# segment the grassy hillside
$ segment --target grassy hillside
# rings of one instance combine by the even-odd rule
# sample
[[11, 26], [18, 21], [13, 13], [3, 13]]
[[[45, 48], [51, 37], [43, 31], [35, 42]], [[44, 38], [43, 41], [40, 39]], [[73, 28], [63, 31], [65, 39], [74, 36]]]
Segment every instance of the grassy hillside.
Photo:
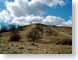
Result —
[[51, 26], [40, 24], [33, 24], [31, 25], [26, 26], [22, 27], [21, 27], [13, 31], [5, 32], [0, 32], [0, 53], [7, 54], [71, 54], [72, 52], [72, 28], [70, 27], [63, 27]]

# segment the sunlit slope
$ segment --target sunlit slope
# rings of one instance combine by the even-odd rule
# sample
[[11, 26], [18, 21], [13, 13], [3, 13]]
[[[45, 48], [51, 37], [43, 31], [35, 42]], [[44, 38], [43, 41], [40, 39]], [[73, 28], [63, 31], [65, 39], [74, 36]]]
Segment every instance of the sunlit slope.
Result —
[[4, 32], [0, 33], [0, 53], [10, 53], [15, 54], [13, 53], [17, 54], [16, 53], [20, 54], [18, 53], [25, 54], [33, 54], [31, 53], [39, 54], [37, 53], [42, 54], [49, 54], [47, 53], [52, 54], [71, 54], [72, 52], [72, 28], [70, 27], [65, 27], [51, 26], [40, 24], [31, 24], [33, 25], [24, 26], [17, 29], [13, 31], [8, 32]]

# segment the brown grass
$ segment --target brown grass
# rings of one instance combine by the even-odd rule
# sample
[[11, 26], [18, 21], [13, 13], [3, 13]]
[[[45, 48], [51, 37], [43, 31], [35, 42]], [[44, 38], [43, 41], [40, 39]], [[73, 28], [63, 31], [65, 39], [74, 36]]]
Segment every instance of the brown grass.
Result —
[[[62, 28], [64, 27], [57, 27], [53, 26], [55, 27], [43, 25], [28, 25], [30, 26], [23, 27], [22, 30], [18, 30], [15, 32], [4, 32], [0, 34], [0, 53], [3, 54], [71, 54], [72, 52], [72, 35], [70, 34], [71, 32], [71, 28], [66, 27]], [[29, 41], [30, 40], [32, 41]]]

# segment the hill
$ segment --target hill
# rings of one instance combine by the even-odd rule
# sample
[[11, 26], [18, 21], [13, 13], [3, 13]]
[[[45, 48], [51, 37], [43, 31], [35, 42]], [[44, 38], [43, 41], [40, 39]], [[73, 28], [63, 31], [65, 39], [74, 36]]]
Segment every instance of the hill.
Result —
[[0, 32], [0, 53], [13, 54], [71, 54], [72, 52], [72, 28], [70, 27], [66, 27], [52, 26], [40, 24], [31, 24], [33, 25], [29, 25], [20, 27], [17, 29], [10, 31], [4, 32]]

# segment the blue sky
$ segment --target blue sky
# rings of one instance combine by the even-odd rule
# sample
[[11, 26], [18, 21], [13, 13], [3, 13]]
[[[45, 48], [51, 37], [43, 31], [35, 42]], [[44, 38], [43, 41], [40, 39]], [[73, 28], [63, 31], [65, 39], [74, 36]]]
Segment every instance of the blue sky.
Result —
[[[43, 15], [45, 16], [50, 15], [55, 16], [59, 16], [65, 19], [66, 20], [68, 20], [72, 15], [72, 0], [65, 0], [65, 6], [61, 7], [59, 6], [55, 8], [51, 7], [53, 8], [48, 8], [47, 12], [45, 12], [47, 13]], [[0, 11], [3, 11], [1, 10], [6, 9], [5, 2], [6, 1], [8, 1], [6, 0], [0, 0]], [[9, 1], [13, 1], [14, 0], [7, 0]]]
[[50, 15], [59, 16], [65, 18], [67, 21], [70, 17], [71, 15], [72, 17], [72, 0], [65, 0], [66, 5], [62, 7], [53, 8], [49, 8], [46, 14], [46, 15]]
[[[29, 22], [33, 22], [35, 20], [42, 20], [40, 21], [43, 25], [43, 23], [46, 24], [51, 25], [55, 24], [53, 25], [68, 26], [72, 26], [72, 0], [28, 0], [30, 1], [26, 0], [25, 1], [23, 0], [16, 0], [18, 1], [10, 0], [0, 0], [0, 26], [5, 25], [6, 26], [8, 24], [14, 24], [19, 25], [23, 24], [21, 25], [26, 24], [24, 25], [28, 24], [32, 24]], [[7, 5], [6, 7], [6, 3], [5, 5], [6, 1], [8, 1]], [[14, 3], [9, 3], [12, 2]], [[18, 6], [17, 4], [18, 2]], [[45, 19], [44, 17], [45, 15]]]

